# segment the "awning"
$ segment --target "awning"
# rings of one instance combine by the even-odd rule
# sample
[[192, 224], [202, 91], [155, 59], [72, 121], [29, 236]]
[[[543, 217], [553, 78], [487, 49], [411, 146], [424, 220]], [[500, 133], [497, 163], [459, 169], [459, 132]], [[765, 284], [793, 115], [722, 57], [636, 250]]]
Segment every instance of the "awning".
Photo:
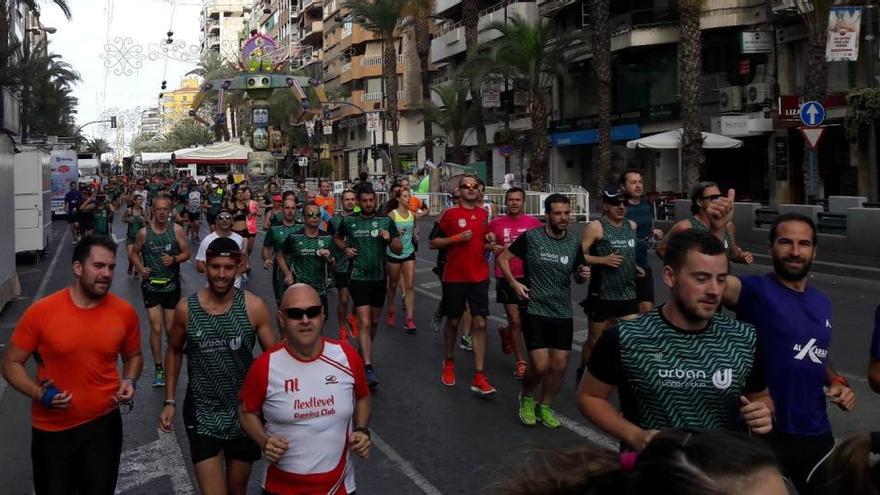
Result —
[[141, 152], [139, 160], [133, 160], [141, 164], [164, 163], [171, 163], [172, 159], [172, 153], [164, 152]]
[[247, 164], [248, 160], [248, 154], [253, 150], [248, 146], [227, 142], [219, 142], [208, 146], [197, 148], [188, 148], [179, 150], [174, 152], [174, 162], [178, 164], [201, 164], [210, 165], [233, 164]]
[[[680, 149], [682, 146], [682, 139], [683, 129], [680, 128], [634, 140], [627, 142], [627, 148], [632, 149], [642, 148], [653, 149]], [[703, 149], [724, 149], [739, 148], [743, 146], [743, 141], [718, 134], [702, 132], [703, 144]]]
[[[551, 144], [555, 147], [595, 144], [598, 143], [598, 129], [591, 129], [589, 130], [584, 130], [556, 133], [550, 135]], [[638, 124], [629, 124], [625, 125], [613, 126], [611, 130], [611, 141], [620, 141], [638, 138], [640, 135], [640, 128]]]

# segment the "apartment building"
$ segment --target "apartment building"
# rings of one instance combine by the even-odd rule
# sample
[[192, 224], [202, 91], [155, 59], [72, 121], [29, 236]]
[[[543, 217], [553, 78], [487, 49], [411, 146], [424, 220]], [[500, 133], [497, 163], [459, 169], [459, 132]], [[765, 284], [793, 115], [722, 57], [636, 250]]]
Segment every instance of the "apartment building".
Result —
[[188, 76], [180, 80], [180, 88], [164, 92], [161, 101], [161, 112], [162, 132], [167, 133], [171, 131], [176, 123], [184, 118], [188, 118], [190, 109], [194, 98], [200, 89], [201, 79], [196, 76]]
[[240, 51], [240, 40], [247, 30], [252, 8], [252, 0], [206, 0], [200, 14], [201, 46], [202, 57], [206, 57], [209, 53], [213, 53], [226, 60], [236, 60]]
[[139, 134], [144, 135], [151, 135], [156, 136], [161, 135], [163, 131], [162, 120], [162, 114], [159, 106], [144, 109], [141, 114]]

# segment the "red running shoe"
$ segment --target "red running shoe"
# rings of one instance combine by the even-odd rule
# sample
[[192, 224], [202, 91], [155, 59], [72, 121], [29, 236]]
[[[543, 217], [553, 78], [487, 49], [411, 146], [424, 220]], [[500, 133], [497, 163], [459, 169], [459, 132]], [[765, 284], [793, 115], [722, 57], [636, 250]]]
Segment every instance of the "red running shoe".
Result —
[[443, 370], [441, 380], [443, 384], [448, 387], [453, 387], [456, 383], [456, 378], [455, 374], [454, 361], [450, 359], [445, 359], [443, 365]]
[[519, 361], [516, 363], [516, 367], [513, 374], [513, 378], [517, 380], [523, 380], [525, 376], [527, 369], [527, 363], [523, 361]]
[[393, 307], [388, 307], [387, 310], [386, 319], [386, 323], [388, 327], [395, 327], [396, 325], [395, 311]]
[[492, 395], [496, 393], [496, 389], [491, 385], [483, 372], [475, 372], [472, 382], [471, 389], [474, 392], [484, 397]]
[[349, 314], [348, 319], [347, 317], [347, 322], [351, 330], [351, 336], [357, 339], [359, 333], [358, 328], [357, 320], [353, 314]]
[[512, 333], [509, 327], [499, 327], [498, 330], [500, 338], [502, 350], [504, 354], [511, 354], [513, 351], [513, 344]]
[[407, 333], [411, 334], [415, 334], [416, 332], [416, 326], [413, 318], [411, 317], [407, 317], [406, 322], [404, 328]]

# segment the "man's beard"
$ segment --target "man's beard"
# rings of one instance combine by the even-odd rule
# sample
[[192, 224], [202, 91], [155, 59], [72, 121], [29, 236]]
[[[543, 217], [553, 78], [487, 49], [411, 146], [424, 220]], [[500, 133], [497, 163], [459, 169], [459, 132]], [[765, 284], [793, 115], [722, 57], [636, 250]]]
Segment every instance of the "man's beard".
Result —
[[811, 268], [812, 261], [806, 261], [799, 257], [796, 261], [802, 261], [803, 263], [801, 270], [795, 270], [788, 267], [784, 262], [785, 260], [773, 255], [772, 259], [775, 272], [780, 278], [792, 282], [798, 282], [804, 279], [808, 274]]
[[712, 318], [717, 311], [718, 307], [717, 305], [710, 315], [704, 316], [700, 314], [701, 310], [698, 308], [697, 303], [692, 304], [682, 298], [673, 291], [673, 297], [682, 316], [688, 321], [692, 323], [704, 323], [712, 319]]

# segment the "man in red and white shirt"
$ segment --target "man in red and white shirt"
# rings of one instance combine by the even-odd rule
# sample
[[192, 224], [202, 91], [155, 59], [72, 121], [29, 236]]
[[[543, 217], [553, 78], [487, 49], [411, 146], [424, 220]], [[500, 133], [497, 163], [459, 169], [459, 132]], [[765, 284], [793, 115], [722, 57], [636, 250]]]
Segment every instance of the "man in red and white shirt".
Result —
[[262, 487], [267, 493], [275, 495], [312, 494], [347, 495], [356, 491], [353, 465], [349, 461], [349, 450], [366, 459], [371, 446], [370, 433], [367, 427], [371, 411], [371, 403], [363, 362], [355, 349], [348, 344], [322, 337], [324, 318], [320, 298], [313, 288], [305, 284], [294, 284], [283, 294], [279, 312], [285, 341], [258, 357], [248, 372], [240, 394], [240, 414], [242, 426], [251, 438], [260, 445], [269, 464], [266, 471]]
[[446, 261], [442, 275], [442, 311], [447, 317], [444, 333], [445, 358], [441, 382], [450, 387], [455, 385], [454, 354], [459, 322], [467, 307], [472, 317], [471, 330], [475, 368], [470, 390], [483, 396], [493, 395], [496, 390], [489, 382], [484, 373], [486, 346], [486, 318], [489, 314], [488, 294], [489, 286], [489, 269], [485, 251], [492, 247], [487, 243], [488, 223], [488, 212], [477, 204], [479, 183], [475, 177], [465, 176], [459, 183], [460, 205], [445, 209], [436, 223], [442, 234], [430, 240], [431, 249], [446, 250]]

